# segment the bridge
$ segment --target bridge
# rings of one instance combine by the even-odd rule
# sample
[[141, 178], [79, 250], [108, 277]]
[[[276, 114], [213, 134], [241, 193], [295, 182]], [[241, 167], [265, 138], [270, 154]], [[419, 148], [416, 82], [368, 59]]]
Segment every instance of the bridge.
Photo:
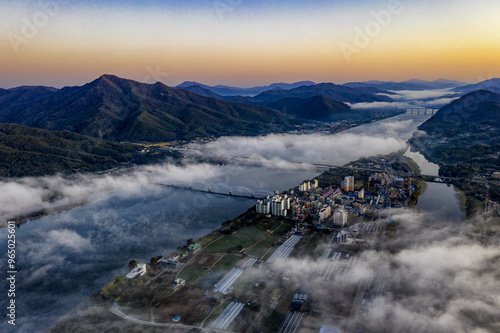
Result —
[[422, 114], [425, 115], [429, 114], [434, 115], [438, 110], [439, 109], [427, 108], [406, 108], [406, 114], [414, 114], [418, 115]]
[[223, 195], [236, 197], [240, 197], [258, 199], [264, 198], [268, 196], [272, 196], [275, 194], [271, 191], [263, 190], [255, 190], [242, 186], [231, 187], [225, 184], [210, 184], [198, 182], [191, 183], [172, 183], [166, 184], [162, 183], [158, 183], [158, 185], [184, 189], [201, 192]]

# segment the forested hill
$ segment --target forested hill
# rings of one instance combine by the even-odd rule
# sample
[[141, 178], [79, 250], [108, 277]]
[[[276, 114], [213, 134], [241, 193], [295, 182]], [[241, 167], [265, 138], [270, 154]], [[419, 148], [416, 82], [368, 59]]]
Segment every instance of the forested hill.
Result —
[[51, 131], [40, 129], [36, 129], [18, 125], [0, 123], [0, 177], [13, 177], [46, 175], [57, 173], [63, 173], [96, 171], [108, 169], [133, 159], [137, 151], [137, 147], [130, 144], [121, 144], [99, 140], [67, 131]]
[[442, 137], [447, 137], [454, 136], [470, 132], [474, 133], [481, 132], [486, 128], [500, 128], [500, 95], [486, 90], [479, 90], [465, 95], [440, 109], [434, 116], [419, 126], [419, 129], [424, 131], [431, 135]]

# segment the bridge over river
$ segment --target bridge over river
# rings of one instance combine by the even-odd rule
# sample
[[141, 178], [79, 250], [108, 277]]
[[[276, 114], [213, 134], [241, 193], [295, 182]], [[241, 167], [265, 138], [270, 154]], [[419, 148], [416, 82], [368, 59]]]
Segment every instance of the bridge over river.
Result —
[[274, 195], [273, 191], [263, 190], [254, 190], [247, 187], [241, 186], [232, 187], [228, 185], [219, 183], [215, 184], [210, 184], [198, 182], [189, 183], [181, 182], [177, 182], [175, 183], [159, 183], [158, 185], [184, 189], [195, 191], [204, 192], [215, 194], [231, 196], [237, 197], [241, 197], [259, 199]]
[[439, 110], [437, 109], [429, 108], [416, 107], [412, 108], [407, 108], [403, 110], [406, 110], [406, 114], [418, 115], [422, 114], [425, 115], [430, 114], [428, 115], [433, 115]]

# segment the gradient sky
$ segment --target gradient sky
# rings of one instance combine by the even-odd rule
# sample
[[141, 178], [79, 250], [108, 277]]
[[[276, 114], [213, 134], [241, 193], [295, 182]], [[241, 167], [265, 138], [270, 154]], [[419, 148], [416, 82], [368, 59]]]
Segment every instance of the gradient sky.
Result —
[[[42, 84], [58, 87], [84, 84], [105, 73], [150, 83], [161, 81], [169, 85], [175, 85], [187, 80], [211, 84], [250, 86], [304, 80], [339, 83], [374, 79], [399, 81], [415, 78], [430, 80], [444, 78], [473, 82], [500, 76], [500, 0], [487, 0], [399, 1], [400, 10], [390, 16], [390, 22], [382, 26], [376, 22], [373, 12], [387, 11], [392, 1], [366, 0], [353, 1], [339, 0], [280, 0], [274, 1], [252, 0], [217, 0], [149, 1], [145, 0], [111, 1], [30, 0], [24, 1], [0, 0], [0, 87], [5, 88], [20, 85]], [[372, 31], [368, 42], [356, 39], [359, 30], [365, 31], [368, 26]], [[356, 50], [348, 58], [343, 49]]]

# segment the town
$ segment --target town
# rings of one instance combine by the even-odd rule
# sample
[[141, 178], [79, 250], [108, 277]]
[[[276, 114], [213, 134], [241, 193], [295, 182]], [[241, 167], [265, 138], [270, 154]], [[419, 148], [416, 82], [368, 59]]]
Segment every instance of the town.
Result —
[[[402, 178], [387, 159], [377, 158], [362, 163], [378, 171], [338, 169], [329, 170], [311, 180], [306, 180], [295, 188], [259, 199], [253, 208], [232, 220], [224, 222], [221, 228], [197, 240], [190, 239], [168, 256], [157, 255], [147, 263], [130, 260], [128, 274], [118, 277], [93, 296], [95, 302], [108, 310], [101, 313], [103, 322], [120, 322], [120, 325], [139, 325], [143, 331], [157, 327], [185, 330], [255, 332], [339, 332], [360, 330], [354, 318], [366, 311], [371, 299], [386, 290], [383, 268], [375, 281], [367, 281], [352, 275], [361, 252], [368, 249], [376, 249], [395, 225], [389, 216], [379, 213], [391, 207], [411, 206], [418, 184], [409, 177]], [[341, 293], [349, 305], [329, 304], [322, 294], [326, 289], [328, 293]], [[304, 260], [308, 262], [308, 268], [304, 271], [297, 267]], [[88, 315], [90, 321], [100, 320]]]

